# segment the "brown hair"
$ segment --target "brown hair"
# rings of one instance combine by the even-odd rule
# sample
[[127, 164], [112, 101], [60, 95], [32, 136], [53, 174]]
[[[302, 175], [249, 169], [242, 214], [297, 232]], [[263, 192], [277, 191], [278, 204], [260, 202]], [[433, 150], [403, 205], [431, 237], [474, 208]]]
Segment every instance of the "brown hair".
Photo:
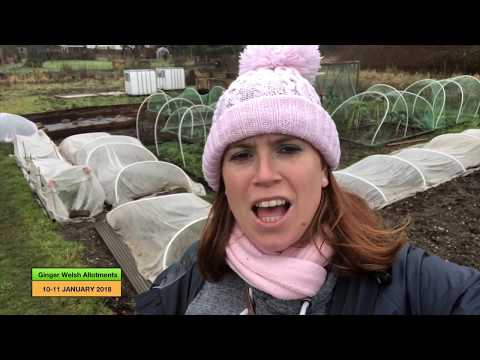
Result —
[[[301, 241], [308, 241], [318, 234], [322, 234], [328, 243], [334, 249], [335, 254], [331, 262], [338, 269], [339, 275], [350, 275], [381, 271], [386, 271], [392, 264], [397, 253], [406, 241], [406, 231], [409, 221], [395, 229], [386, 227], [380, 215], [369, 207], [365, 200], [356, 195], [341, 189], [331, 171], [328, 171], [329, 185], [323, 190], [321, 203], [308, 227], [302, 237]], [[206, 279], [212, 282], [220, 281], [225, 274], [230, 271], [226, 263], [226, 248], [235, 220], [230, 210], [224, 189], [223, 180], [212, 206], [208, 221], [200, 242], [198, 257], [199, 270]]]

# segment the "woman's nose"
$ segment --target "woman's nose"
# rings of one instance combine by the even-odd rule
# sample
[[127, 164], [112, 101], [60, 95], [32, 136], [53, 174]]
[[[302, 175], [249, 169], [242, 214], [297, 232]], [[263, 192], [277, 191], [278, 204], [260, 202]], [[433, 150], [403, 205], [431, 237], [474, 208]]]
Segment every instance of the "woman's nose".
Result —
[[258, 155], [256, 161], [256, 174], [254, 178], [254, 184], [261, 186], [270, 186], [277, 182], [281, 180], [281, 177], [276, 166], [275, 161], [271, 156], [267, 155]]

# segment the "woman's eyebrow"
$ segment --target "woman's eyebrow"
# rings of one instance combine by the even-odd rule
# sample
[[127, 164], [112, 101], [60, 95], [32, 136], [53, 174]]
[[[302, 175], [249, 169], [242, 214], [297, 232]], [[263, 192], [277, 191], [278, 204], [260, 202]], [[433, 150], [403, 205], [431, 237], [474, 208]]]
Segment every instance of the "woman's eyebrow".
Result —
[[272, 141], [271, 143], [275, 145], [288, 141], [301, 140], [291, 136], [286, 135]]
[[[229, 147], [227, 147], [226, 151], [236, 148], [251, 148], [255, 147], [255, 142], [251, 140], [245, 140], [240, 142], [231, 144]], [[277, 145], [284, 142], [289, 141], [301, 140], [297, 138], [287, 135], [285, 135], [268, 142], [272, 145]]]
[[251, 141], [243, 141], [241, 142], [232, 144], [227, 147], [226, 151], [236, 148], [251, 148], [255, 146], [255, 144]]

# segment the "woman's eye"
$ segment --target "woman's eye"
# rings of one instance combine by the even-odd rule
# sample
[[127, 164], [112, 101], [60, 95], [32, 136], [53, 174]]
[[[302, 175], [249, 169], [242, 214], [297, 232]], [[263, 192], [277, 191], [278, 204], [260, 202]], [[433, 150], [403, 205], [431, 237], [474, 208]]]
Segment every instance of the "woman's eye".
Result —
[[302, 150], [299, 146], [292, 144], [284, 144], [279, 147], [279, 152], [282, 154], [294, 154], [299, 152]]
[[235, 153], [230, 156], [230, 160], [233, 161], [243, 161], [248, 160], [251, 156], [250, 152], [248, 151], [241, 151]]

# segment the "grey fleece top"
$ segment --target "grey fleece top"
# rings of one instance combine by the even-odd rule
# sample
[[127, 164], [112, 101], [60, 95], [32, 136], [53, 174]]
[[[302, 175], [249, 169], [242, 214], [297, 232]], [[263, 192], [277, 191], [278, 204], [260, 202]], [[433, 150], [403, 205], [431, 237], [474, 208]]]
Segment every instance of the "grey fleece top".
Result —
[[[206, 282], [202, 288], [187, 309], [186, 315], [238, 315], [246, 308], [246, 304], [244, 294], [248, 285], [236, 273], [230, 273], [217, 283]], [[256, 314], [261, 315], [299, 315], [304, 300], [279, 300], [264, 292], [257, 289], [253, 288], [253, 297], [256, 304]], [[335, 286], [337, 276], [334, 271], [329, 271], [327, 278], [324, 284], [317, 294], [312, 298], [312, 302], [306, 313], [308, 314], [322, 315], [326, 313], [326, 307], [330, 300]]]

